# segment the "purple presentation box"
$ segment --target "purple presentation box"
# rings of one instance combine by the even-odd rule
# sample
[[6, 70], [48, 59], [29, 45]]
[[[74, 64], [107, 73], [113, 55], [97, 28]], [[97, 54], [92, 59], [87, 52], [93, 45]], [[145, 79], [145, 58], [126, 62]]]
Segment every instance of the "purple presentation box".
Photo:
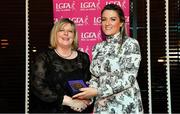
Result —
[[74, 95], [80, 92], [79, 89], [82, 88], [88, 87], [88, 85], [82, 80], [72, 80], [68, 81], [68, 88], [72, 96], [73, 95]]

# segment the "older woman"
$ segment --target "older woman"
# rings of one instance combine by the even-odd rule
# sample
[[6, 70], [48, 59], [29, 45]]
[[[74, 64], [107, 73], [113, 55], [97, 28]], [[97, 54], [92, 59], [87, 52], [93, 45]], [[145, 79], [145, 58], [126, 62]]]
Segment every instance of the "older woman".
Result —
[[89, 100], [80, 100], [71, 98], [72, 92], [67, 85], [69, 81], [74, 81], [79, 80], [84, 82], [88, 81], [91, 77], [89, 69], [90, 62], [88, 54], [77, 50], [78, 46], [77, 44], [78, 40], [76, 28], [74, 22], [66, 18], [64, 18], [55, 23], [52, 29], [50, 39], [51, 48], [46, 51], [41, 53], [36, 57], [35, 61], [32, 66], [31, 73], [31, 88], [32, 94], [30, 98], [30, 112], [48, 112], [71, 113], [80, 112], [84, 110], [83, 112], [92, 112], [88, 105]]

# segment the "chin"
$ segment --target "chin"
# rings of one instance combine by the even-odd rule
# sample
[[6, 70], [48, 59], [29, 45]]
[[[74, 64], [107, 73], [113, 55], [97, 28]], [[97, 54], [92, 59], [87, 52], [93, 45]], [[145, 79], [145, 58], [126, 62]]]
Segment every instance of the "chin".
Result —
[[105, 33], [105, 35], [110, 36], [114, 34], [109, 33]]
[[112, 33], [105, 31], [104, 32], [105, 35], [110, 35]]

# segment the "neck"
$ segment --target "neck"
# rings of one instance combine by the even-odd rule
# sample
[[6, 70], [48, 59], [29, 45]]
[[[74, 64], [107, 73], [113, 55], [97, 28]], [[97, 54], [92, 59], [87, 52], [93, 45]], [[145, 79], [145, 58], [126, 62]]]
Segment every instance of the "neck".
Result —
[[120, 33], [121, 32], [119, 32], [115, 34], [110, 36], [107, 36], [107, 42], [112, 43], [120, 43], [122, 41], [122, 37]]
[[120, 34], [120, 32], [116, 33], [117, 34], [106, 36], [112, 38], [114, 37], [118, 37]]
[[62, 48], [56, 48], [55, 51], [58, 55], [64, 58], [68, 58], [71, 57], [71, 56], [73, 52], [71, 49], [71, 48], [66, 49]]

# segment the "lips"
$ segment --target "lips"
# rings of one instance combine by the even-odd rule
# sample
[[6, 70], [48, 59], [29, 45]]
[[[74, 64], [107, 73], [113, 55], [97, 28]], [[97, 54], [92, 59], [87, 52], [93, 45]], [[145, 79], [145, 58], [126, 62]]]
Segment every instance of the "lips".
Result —
[[112, 30], [112, 27], [105, 27], [105, 30]]
[[69, 38], [62, 38], [62, 40], [69, 41], [71, 39]]

